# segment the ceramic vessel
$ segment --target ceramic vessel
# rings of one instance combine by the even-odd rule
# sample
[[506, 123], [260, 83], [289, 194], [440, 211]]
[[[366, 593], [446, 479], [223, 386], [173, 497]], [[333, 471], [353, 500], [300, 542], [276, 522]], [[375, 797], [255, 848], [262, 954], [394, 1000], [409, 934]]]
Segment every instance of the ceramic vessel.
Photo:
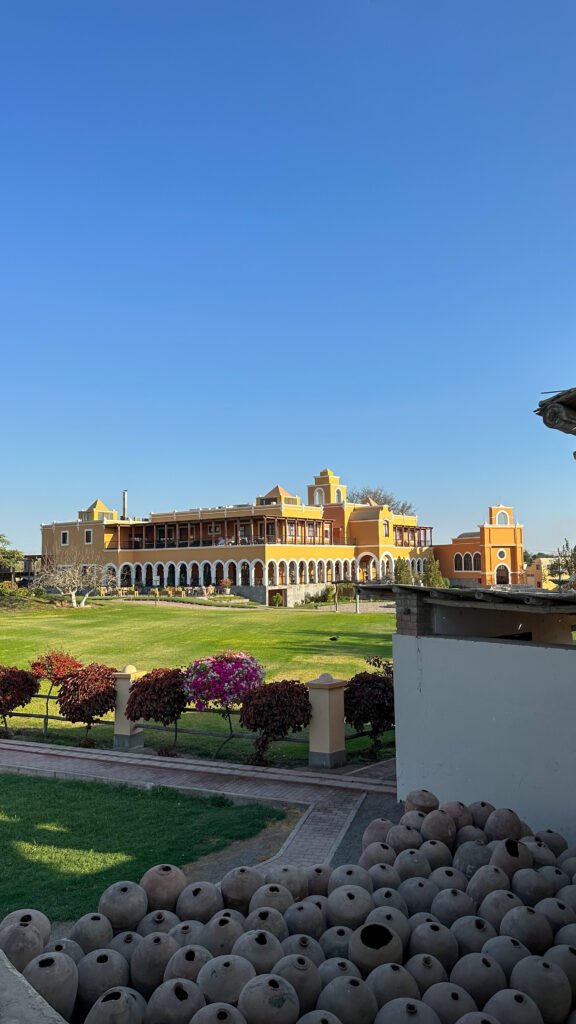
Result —
[[244, 914], [248, 912], [250, 900], [259, 887], [265, 884], [264, 874], [253, 867], [241, 866], [231, 870], [222, 878], [221, 885], [222, 896], [226, 907], [238, 910]]
[[572, 1000], [572, 991], [569, 980], [564, 972], [556, 963], [537, 956], [531, 956], [520, 961], [511, 973], [510, 986], [530, 996], [539, 1008], [544, 1024], [563, 1024], [570, 1011]]
[[113, 928], [107, 917], [101, 914], [85, 914], [73, 925], [69, 937], [79, 945], [86, 954], [96, 949], [107, 947], [113, 937]]
[[187, 979], [181, 978], [166, 981], [156, 988], [150, 997], [144, 1016], [144, 1024], [187, 1024], [198, 1010], [205, 1006], [205, 1001], [203, 993], [197, 984]]
[[300, 955], [290, 955], [282, 958], [275, 964], [273, 973], [287, 980], [293, 987], [297, 994], [300, 1006], [300, 1014], [309, 1012], [315, 1008], [323, 983], [319, 968], [307, 957]]
[[26, 965], [23, 973], [25, 978], [34, 989], [41, 995], [50, 1006], [66, 1020], [70, 1020], [75, 1005], [78, 988], [78, 972], [76, 964], [73, 959], [64, 953], [53, 952], [49, 953], [44, 952]]
[[42, 953], [44, 948], [44, 943], [40, 933], [32, 923], [24, 922], [7, 925], [0, 932], [0, 949], [17, 970], [23, 971], [27, 964]]
[[173, 912], [165, 910], [155, 910], [145, 915], [138, 924], [137, 929], [137, 933], [143, 937], [154, 932], [163, 932], [168, 933], [176, 926], [181, 923], [181, 919]]
[[470, 994], [463, 988], [450, 982], [444, 982], [430, 987], [424, 994], [422, 998], [424, 1003], [436, 1012], [442, 1024], [457, 1024], [466, 1013], [476, 1011], [478, 1007]]
[[420, 999], [420, 991], [415, 979], [402, 965], [395, 963], [389, 963], [378, 966], [370, 973], [366, 980], [368, 986], [374, 994], [379, 1009], [384, 1005], [394, 999], [403, 998]]
[[283, 948], [278, 938], [271, 933], [264, 930], [251, 930], [241, 935], [233, 945], [232, 951], [234, 955], [247, 959], [254, 967], [257, 974], [267, 974], [271, 972], [273, 967], [283, 956]]
[[[169, 864], [159, 864], [149, 869], [142, 877], [139, 884], [147, 894], [149, 911], [160, 909], [174, 911], [180, 894], [187, 884], [186, 876], [177, 866]], [[182, 918], [187, 915], [177, 914]]]
[[49, 918], [44, 914], [37, 910], [27, 908], [14, 911], [6, 915], [0, 923], [0, 931], [9, 926], [14, 924], [33, 925], [39, 933], [45, 946], [49, 942], [51, 929], [51, 924]]
[[445, 968], [438, 958], [430, 954], [420, 953], [411, 957], [405, 964], [406, 971], [411, 974], [417, 984], [421, 994], [433, 985], [448, 981], [448, 976]]
[[90, 951], [77, 965], [78, 989], [78, 1002], [83, 1007], [85, 1012], [109, 989], [118, 986], [128, 986], [130, 978], [130, 967], [125, 957], [117, 951], [107, 948]]
[[293, 986], [283, 978], [274, 974], [265, 974], [255, 978], [246, 984], [241, 993], [237, 1007], [249, 1024], [295, 1024], [300, 1014], [299, 999]]
[[397, 998], [386, 1004], [379, 1011], [375, 1020], [375, 1024], [441, 1024], [440, 1019], [432, 1007], [428, 1006], [420, 1000], [404, 998]]
[[167, 964], [176, 951], [181, 948], [173, 937], [165, 933], [153, 933], [141, 939], [131, 958], [130, 967], [132, 986], [146, 998], [150, 996], [157, 986], [163, 982], [164, 974]]
[[241, 992], [246, 984], [257, 976], [254, 966], [245, 958], [233, 955], [227, 955], [211, 959], [201, 968], [197, 976], [197, 981], [208, 1003], [223, 1001], [236, 1006]]
[[197, 945], [183, 946], [175, 952], [167, 963], [163, 975], [163, 981], [179, 978], [185, 978], [191, 981], [197, 981], [198, 974], [204, 965], [214, 958], [206, 948]]
[[98, 912], [108, 918], [115, 932], [136, 930], [139, 923], [148, 912], [148, 897], [145, 889], [140, 885], [131, 881], [120, 881], [108, 887], [101, 895], [98, 905]]
[[362, 887], [350, 885], [345, 885], [334, 890], [328, 895], [327, 916], [329, 926], [342, 925], [355, 929], [361, 925], [374, 907], [374, 902], [370, 894]]
[[138, 945], [142, 940], [142, 936], [135, 932], [131, 931], [119, 932], [108, 944], [108, 948], [112, 949], [122, 954], [126, 959], [130, 963], [133, 954]]
[[224, 909], [223, 895], [215, 884], [205, 881], [188, 883], [181, 891], [176, 901], [176, 913], [181, 920], [192, 919], [206, 923], [217, 913]]
[[374, 994], [367, 984], [358, 978], [346, 976], [337, 978], [331, 981], [321, 992], [318, 1000], [317, 1009], [326, 1010], [338, 1016], [342, 1024], [372, 1024], [378, 1011], [377, 1001]]
[[472, 997], [478, 1007], [482, 1008], [488, 1000], [497, 992], [507, 987], [507, 978], [500, 964], [486, 953], [479, 952], [466, 955], [457, 962], [450, 975], [450, 982], [464, 988]]

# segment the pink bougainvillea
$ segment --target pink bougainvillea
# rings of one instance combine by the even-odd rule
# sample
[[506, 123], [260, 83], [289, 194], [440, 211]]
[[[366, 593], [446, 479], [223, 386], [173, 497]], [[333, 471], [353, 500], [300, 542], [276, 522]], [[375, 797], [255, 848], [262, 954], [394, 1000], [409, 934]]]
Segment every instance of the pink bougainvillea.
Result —
[[228, 717], [232, 709], [241, 706], [245, 695], [264, 682], [264, 669], [254, 657], [242, 651], [227, 651], [221, 654], [200, 659], [192, 663], [184, 672], [184, 686], [189, 696], [189, 703], [201, 712], [210, 707]]

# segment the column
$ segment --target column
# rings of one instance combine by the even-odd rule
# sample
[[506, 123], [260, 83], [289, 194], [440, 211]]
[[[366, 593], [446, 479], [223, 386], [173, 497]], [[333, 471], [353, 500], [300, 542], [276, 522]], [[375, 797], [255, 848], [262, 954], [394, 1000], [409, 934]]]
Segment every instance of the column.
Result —
[[312, 710], [312, 716], [309, 728], [309, 766], [329, 769], [343, 765], [346, 760], [344, 710], [344, 692], [348, 681], [334, 679], [330, 674], [326, 673], [307, 683]]
[[114, 723], [114, 749], [127, 750], [144, 747], [144, 733], [141, 727], [126, 718], [126, 707], [128, 699], [130, 686], [137, 674], [136, 668], [132, 665], [126, 665], [122, 671], [115, 673], [116, 679], [116, 701]]

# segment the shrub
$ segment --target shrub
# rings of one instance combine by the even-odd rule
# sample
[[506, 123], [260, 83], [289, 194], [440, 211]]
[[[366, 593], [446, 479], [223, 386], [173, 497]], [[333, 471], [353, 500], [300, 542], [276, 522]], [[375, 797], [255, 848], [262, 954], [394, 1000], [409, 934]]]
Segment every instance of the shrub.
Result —
[[226, 588], [230, 588], [233, 584], [232, 585], [232, 581], [230, 578], [224, 577], [220, 582], [219, 586]]
[[246, 694], [264, 682], [264, 669], [254, 657], [244, 652], [231, 650], [214, 656], [199, 659], [191, 664], [184, 672], [184, 685], [190, 703], [198, 710], [206, 710], [211, 704], [226, 718], [231, 710], [240, 706]]
[[[345, 691], [344, 701], [345, 719], [357, 732], [363, 731], [366, 725], [370, 725], [369, 734], [372, 740], [369, 756], [374, 759], [378, 758], [382, 744], [382, 734], [394, 727], [394, 704], [393, 671], [392, 662], [383, 662], [380, 672], [361, 672], [351, 679]], [[373, 665], [377, 656], [374, 656]]]
[[47, 679], [50, 684], [45, 701], [45, 714], [43, 724], [43, 734], [46, 739], [48, 728], [48, 721], [50, 697], [55, 686], [59, 686], [65, 678], [73, 672], [82, 667], [81, 662], [65, 652], [56, 650], [52, 650], [45, 653], [31, 663], [31, 670], [38, 680]]
[[278, 607], [284, 607], [284, 601], [283, 596], [279, 593], [275, 593], [272, 597], [272, 602], [273, 606]]
[[399, 584], [410, 585], [413, 583], [411, 568], [409, 560], [402, 558], [398, 558], [395, 563], [394, 572], [394, 581]]
[[58, 698], [58, 702], [62, 716], [72, 723], [82, 723], [86, 725], [86, 734], [81, 745], [92, 745], [88, 737], [89, 731], [98, 717], [114, 709], [116, 700], [115, 669], [98, 663], [92, 663], [71, 673], [61, 682]]
[[19, 707], [25, 707], [38, 692], [39, 682], [37, 678], [32, 672], [20, 669], [14, 666], [0, 666], [0, 714], [3, 719], [5, 729], [8, 734], [7, 716]]
[[265, 685], [260, 685], [245, 696], [240, 714], [240, 723], [242, 727], [259, 734], [254, 744], [254, 752], [250, 759], [251, 764], [266, 764], [266, 753], [271, 743], [285, 738], [289, 732], [299, 732], [309, 724], [311, 717], [311, 706], [307, 688], [297, 680], [283, 680]]
[[159, 721], [164, 726], [174, 725], [174, 744], [177, 744], [177, 734], [178, 722], [188, 703], [188, 695], [184, 688], [184, 676], [179, 668], [156, 668], [131, 684], [126, 709], [126, 716], [130, 721], [149, 720]]
[[349, 601], [354, 600], [356, 593], [355, 584], [348, 581], [346, 582], [339, 582], [337, 586], [337, 595], [339, 601]]

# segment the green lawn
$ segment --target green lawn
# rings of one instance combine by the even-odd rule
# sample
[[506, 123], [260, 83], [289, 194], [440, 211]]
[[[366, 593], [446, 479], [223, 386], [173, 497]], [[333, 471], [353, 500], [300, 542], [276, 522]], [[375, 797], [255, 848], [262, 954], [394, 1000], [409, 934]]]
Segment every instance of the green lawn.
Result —
[[0, 831], [3, 869], [0, 873], [0, 919], [11, 910], [29, 906], [39, 909], [55, 920], [75, 918], [96, 909], [100, 893], [117, 879], [138, 880], [148, 868], [163, 861], [183, 865], [211, 852], [222, 849], [234, 841], [256, 835], [267, 823], [285, 817], [281, 811], [259, 805], [235, 806], [222, 797], [190, 798], [171, 790], [160, 788], [149, 791], [100, 783], [68, 782], [7, 775], [0, 776]]

